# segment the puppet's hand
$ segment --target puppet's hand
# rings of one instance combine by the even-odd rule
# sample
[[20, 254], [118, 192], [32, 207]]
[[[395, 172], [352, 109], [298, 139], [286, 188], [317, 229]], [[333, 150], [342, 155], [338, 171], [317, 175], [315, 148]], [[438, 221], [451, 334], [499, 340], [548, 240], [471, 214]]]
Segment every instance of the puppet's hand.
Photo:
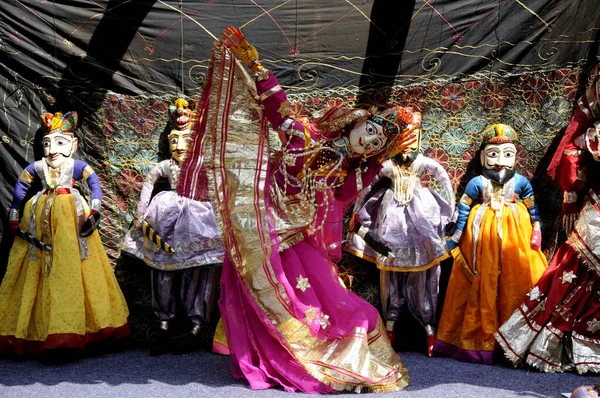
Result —
[[361, 225], [360, 224], [359, 215], [355, 213], [353, 213], [349, 221], [348, 226], [348, 232], [351, 233], [357, 233]]
[[91, 235], [95, 231], [98, 226], [101, 215], [97, 210], [92, 209], [87, 219], [84, 223], [80, 231], [80, 237], [87, 237]]
[[226, 27], [226, 29], [223, 33], [224, 38], [223, 43], [231, 50], [235, 53], [239, 60], [249, 67], [253, 73], [258, 74], [263, 68], [260, 62], [258, 53], [255, 47], [249, 43], [240, 29], [232, 27]]
[[446, 245], [448, 249], [449, 250], [451, 251], [452, 250], [458, 246], [458, 242], [451, 238], [451, 239], [446, 240]]
[[384, 244], [375, 239], [372, 234], [367, 227], [361, 226], [358, 222], [356, 223], [359, 227], [356, 233], [374, 250], [385, 257], [391, 256], [392, 258], [394, 257], [392, 253], [391, 249]]
[[446, 241], [446, 246], [450, 251], [457, 247], [459, 242], [462, 235], [462, 231], [456, 229], [452, 236], [447, 240]]
[[133, 220], [133, 224], [135, 228], [140, 229], [141, 229], [142, 225], [143, 220], [144, 222], [144, 218], [143, 214], [137, 213], [136, 213]]
[[12, 236], [16, 235], [17, 229], [18, 229], [19, 219], [19, 211], [20, 210], [11, 208], [9, 212], [8, 220], [8, 230], [14, 235]]
[[535, 230], [535, 228], [532, 232], [531, 241], [530, 241], [532, 250], [533, 249], [538, 249], [541, 247], [542, 239], [541, 231], [539, 230]]
[[8, 224], [8, 228], [10, 232], [14, 235], [16, 235], [17, 227], [18, 229], [19, 220], [9, 220]]
[[[365, 241], [371, 248], [385, 257], [388, 257], [391, 253], [391, 249], [389, 248], [384, 244], [378, 241], [372, 237], [370, 233], [367, 233], [364, 238]], [[391, 257], [394, 258], [393, 254]]]

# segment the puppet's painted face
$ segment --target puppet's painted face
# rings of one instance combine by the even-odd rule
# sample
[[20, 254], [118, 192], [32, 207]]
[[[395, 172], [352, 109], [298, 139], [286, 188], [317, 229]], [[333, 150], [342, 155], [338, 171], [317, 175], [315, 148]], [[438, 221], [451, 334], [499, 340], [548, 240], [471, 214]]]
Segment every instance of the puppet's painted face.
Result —
[[77, 138], [70, 135], [59, 133], [52, 133], [45, 136], [42, 140], [42, 144], [46, 163], [52, 168], [58, 168], [64, 164], [66, 160], [70, 158], [76, 150], [78, 141]]
[[367, 120], [355, 126], [349, 133], [348, 137], [352, 151], [356, 154], [363, 155], [367, 157], [378, 153], [384, 149], [387, 140], [382, 126], [370, 120]]
[[485, 146], [481, 153], [481, 162], [484, 169], [484, 175], [485, 175], [492, 180], [499, 183], [504, 183], [514, 176], [515, 171], [516, 153], [517, 153], [515, 145], [511, 143], [504, 143], [502, 144], [489, 144]]
[[168, 137], [171, 155], [178, 163], [182, 163], [186, 157], [188, 145], [191, 140], [191, 133], [189, 129], [184, 130], [172, 130]]

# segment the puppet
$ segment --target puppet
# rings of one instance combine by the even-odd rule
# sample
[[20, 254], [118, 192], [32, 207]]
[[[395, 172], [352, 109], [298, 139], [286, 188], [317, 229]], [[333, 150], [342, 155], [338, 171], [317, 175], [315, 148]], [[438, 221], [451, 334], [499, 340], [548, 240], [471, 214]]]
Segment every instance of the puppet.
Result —
[[530, 182], [515, 171], [516, 149], [514, 144], [518, 134], [508, 125], [496, 124], [484, 129], [480, 155], [482, 174], [470, 180], [459, 203], [456, 231], [447, 243], [452, 252], [454, 261], [436, 338], [435, 350], [465, 361], [491, 364], [495, 347], [494, 333], [519, 305], [544, 271], [547, 265], [545, 257], [539, 248], [541, 244], [540, 217]]
[[[102, 193], [98, 176], [86, 162], [71, 158], [77, 149], [78, 141], [74, 134], [78, 119], [76, 112], [44, 114], [42, 121], [45, 134], [42, 140], [44, 159], [32, 163], [23, 170], [16, 184], [9, 214], [9, 228], [16, 236], [10, 255], [6, 273], [0, 288], [0, 350], [29, 355], [40, 354], [47, 350], [60, 348], [83, 349], [87, 344], [113, 337], [118, 338], [129, 335], [128, 308], [96, 228], [100, 218]], [[35, 179], [40, 180], [43, 189], [27, 202], [20, 221], [19, 216], [22, 203]], [[91, 207], [74, 186], [75, 181], [85, 181], [91, 191]]]
[[513, 314], [500, 328], [495, 336], [504, 351], [506, 357], [515, 365], [526, 363], [544, 372], [557, 372], [576, 370], [580, 373], [600, 371], [600, 244], [598, 231], [600, 227], [600, 214], [598, 200], [600, 193], [600, 183], [592, 176], [600, 170], [600, 121], [600, 79], [596, 78], [581, 98], [549, 167], [549, 174], [563, 191], [563, 224], [569, 239], [559, 247], [546, 271]]
[[[290, 107], [283, 90], [272, 73], [261, 65], [256, 50], [238, 29], [228, 28], [225, 44], [256, 74], [254, 83], [223, 42], [216, 45], [198, 111], [205, 116], [197, 123], [189, 168], [183, 173], [180, 188], [187, 195], [195, 197], [198, 175], [207, 174], [211, 200], [218, 205], [218, 216], [226, 249], [219, 304], [231, 354], [233, 375], [248, 380], [253, 390], [281, 386], [287, 391], [299, 390], [309, 393], [325, 393], [337, 391], [397, 391], [408, 384], [406, 370], [391, 347], [376, 309], [341, 285], [336, 266], [310, 234], [322, 229], [322, 221], [317, 216], [320, 208], [327, 209], [331, 191], [336, 200], [352, 201], [363, 183], [367, 185], [379, 169], [375, 156], [383, 151], [391, 138], [404, 139], [396, 122], [397, 108], [393, 107], [379, 114], [360, 109], [333, 107], [306, 126], [290, 117]], [[279, 153], [269, 157], [267, 119], [278, 132], [283, 145]], [[193, 159], [199, 153], [206, 153], [203, 164]]]
[[[405, 306], [426, 330], [428, 355], [432, 355], [435, 334], [436, 312], [440, 276], [439, 263], [449, 256], [445, 243], [445, 226], [450, 220], [454, 211], [454, 194], [449, 176], [439, 163], [419, 153], [419, 141], [403, 151], [397, 153], [392, 147], [388, 151], [391, 158], [383, 163], [383, 168], [374, 179], [371, 186], [357, 212], [357, 220], [351, 228], [358, 231], [350, 235], [345, 250], [376, 264], [380, 271], [380, 290], [383, 314], [386, 322], [386, 328], [390, 341], [394, 342], [396, 322]], [[446, 193], [447, 201], [434, 190], [421, 186], [421, 175], [428, 173], [434, 177]], [[419, 136], [420, 114], [407, 111], [407, 127], [416, 131]]]
[[[221, 265], [223, 261], [223, 249], [217, 228], [211, 203], [207, 200], [202, 201], [194, 200], [178, 195], [176, 191], [181, 165], [184, 161], [191, 136], [190, 128], [192, 113], [186, 100], [178, 99], [171, 110], [175, 126], [168, 135], [171, 158], [160, 162], [151, 169], [143, 184], [133, 226], [124, 238], [124, 250], [143, 260], [151, 267], [152, 309], [159, 321], [159, 342], [153, 346], [152, 353], [158, 355], [170, 349], [166, 341], [170, 338], [170, 322], [175, 318], [178, 299], [191, 323], [190, 332], [191, 336], [198, 336], [202, 328], [209, 323], [216, 304]], [[155, 184], [161, 178], [167, 178], [170, 188], [151, 197]]]

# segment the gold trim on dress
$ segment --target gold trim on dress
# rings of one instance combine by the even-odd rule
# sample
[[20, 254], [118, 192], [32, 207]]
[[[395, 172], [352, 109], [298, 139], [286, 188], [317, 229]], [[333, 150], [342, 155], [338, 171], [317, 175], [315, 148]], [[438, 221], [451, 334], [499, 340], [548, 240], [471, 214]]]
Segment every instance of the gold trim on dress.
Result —
[[451, 257], [450, 253], [445, 253], [431, 262], [425, 265], [416, 267], [387, 266], [382, 264], [378, 261], [376, 264], [378, 269], [386, 271], [399, 272], [419, 272], [427, 270], [437, 265], [444, 260]]
[[280, 242], [278, 250], [280, 252], [294, 246], [304, 240], [304, 237], [301, 231], [288, 237], [282, 237], [282, 235], [280, 235]]
[[355, 256], [370, 262], [376, 264], [376, 259], [365, 254], [357, 251], [351, 248], [345, 246], [344, 251], [349, 253], [355, 255]]
[[269, 97], [277, 92], [281, 91], [282, 89], [280, 85], [277, 85], [273, 87], [262, 93], [259, 98], [261, 102], [262, 102]]

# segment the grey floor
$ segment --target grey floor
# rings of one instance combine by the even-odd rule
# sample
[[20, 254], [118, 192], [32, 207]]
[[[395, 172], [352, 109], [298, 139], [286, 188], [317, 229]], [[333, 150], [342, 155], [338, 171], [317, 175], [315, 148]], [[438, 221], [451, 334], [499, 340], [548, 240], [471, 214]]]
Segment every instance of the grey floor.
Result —
[[[143, 348], [104, 354], [100, 353], [74, 361], [61, 363], [55, 361], [0, 359], [0, 397], [25, 397], [29, 398], [80, 397], [84, 398], [121, 397], [163, 398], [168, 397], [282, 397], [291, 395], [280, 389], [272, 389], [264, 391], [251, 391], [245, 382], [233, 379], [229, 370], [229, 358], [205, 352], [198, 352], [182, 355], [167, 355], [151, 358]], [[533, 370], [517, 369], [501, 365], [489, 366], [464, 363], [448, 358], [428, 358], [423, 353], [409, 352], [400, 354], [410, 373], [411, 385], [404, 391], [392, 394], [360, 394], [371, 396], [422, 397], [559, 397], [581, 385], [599, 383], [600, 375], [581, 376], [573, 373], [557, 374], [542, 374]], [[353, 396], [356, 394], [340, 394], [336, 396]]]

